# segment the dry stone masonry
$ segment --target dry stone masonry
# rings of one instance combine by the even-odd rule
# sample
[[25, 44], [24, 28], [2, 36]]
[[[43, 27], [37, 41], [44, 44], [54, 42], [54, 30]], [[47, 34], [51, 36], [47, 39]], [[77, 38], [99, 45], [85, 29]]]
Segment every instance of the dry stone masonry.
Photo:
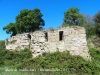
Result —
[[18, 34], [15, 36], [10, 37], [12, 38], [7, 39], [5, 43], [6, 45], [6, 49], [11, 50], [18, 50], [26, 48], [29, 48], [32, 52], [33, 57], [35, 57], [39, 55], [42, 55], [43, 52], [54, 52], [58, 50], [61, 52], [68, 50], [70, 53], [70, 54], [74, 55], [78, 55], [83, 57], [85, 59], [91, 59], [89, 53], [88, 54], [88, 49], [86, 39], [85, 29], [83, 27], [75, 26], [73, 27], [64, 27], [55, 29], [47, 30], [37, 31], [29, 33]]

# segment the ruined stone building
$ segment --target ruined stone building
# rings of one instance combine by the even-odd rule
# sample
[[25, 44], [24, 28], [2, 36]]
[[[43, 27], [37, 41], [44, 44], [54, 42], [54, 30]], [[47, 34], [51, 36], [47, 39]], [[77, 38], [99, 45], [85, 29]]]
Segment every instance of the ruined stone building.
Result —
[[88, 49], [86, 39], [85, 29], [83, 27], [75, 26], [73, 27], [64, 27], [55, 29], [38, 31], [33, 32], [29, 33], [18, 34], [15, 36], [10, 37], [12, 38], [7, 39], [5, 45], [6, 43], [6, 49], [11, 50], [18, 50], [26, 48], [29, 48], [32, 52], [33, 57], [35, 57], [42, 54], [44, 52], [54, 52], [58, 50], [61, 52], [68, 50], [70, 53], [70, 54], [74, 55], [78, 55], [83, 57], [85, 59], [90, 59], [90, 54], [89, 56]]

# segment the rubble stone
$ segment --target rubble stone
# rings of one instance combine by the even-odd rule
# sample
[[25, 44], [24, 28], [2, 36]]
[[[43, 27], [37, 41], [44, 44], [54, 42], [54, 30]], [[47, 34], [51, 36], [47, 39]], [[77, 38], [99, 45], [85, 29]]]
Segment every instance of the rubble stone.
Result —
[[[43, 52], [54, 52], [58, 50], [62, 52], [67, 50], [71, 53], [70, 54], [74, 55], [78, 55], [84, 57], [82, 58], [90, 60], [91, 58], [89, 52], [88, 54], [88, 50], [86, 38], [85, 29], [83, 27], [75, 26], [77, 27], [73, 26], [75, 27], [64, 27], [56, 29], [52, 30], [54, 31], [49, 30], [37, 31], [29, 33], [17, 34], [16, 36], [12, 36], [12, 37], [6, 40], [5, 41], [6, 49], [11, 50], [18, 50], [16, 49], [20, 50], [19, 49], [29, 48], [32, 52], [33, 57], [35, 57], [39, 55], [42, 55]], [[15, 42], [12, 41], [16, 40], [15, 41]]]

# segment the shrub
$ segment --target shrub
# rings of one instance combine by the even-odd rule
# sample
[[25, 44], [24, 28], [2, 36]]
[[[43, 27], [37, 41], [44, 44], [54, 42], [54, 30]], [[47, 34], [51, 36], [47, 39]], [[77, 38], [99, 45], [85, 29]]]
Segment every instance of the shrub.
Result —
[[[94, 75], [92, 74], [96, 75], [100, 72], [99, 71], [100, 68], [95, 65], [95, 62], [86, 61], [83, 59], [81, 58], [83, 57], [77, 56], [73, 56], [71, 55], [67, 52], [61, 52], [57, 51], [59, 52], [49, 53], [43, 53], [43, 56], [41, 57], [32, 58], [25, 61], [24, 62], [17, 65], [16, 66], [17, 70], [18, 69], [22, 68], [21, 69], [25, 68], [30, 69], [41, 69], [39, 68], [46, 69], [53, 69], [51, 68], [56, 69], [60, 69], [61, 71], [61, 68], [64, 72], [72, 74], [81, 75], [79, 74], [85, 75], [89, 75], [87, 74]], [[53, 71], [49, 72], [52, 73], [52, 72]]]

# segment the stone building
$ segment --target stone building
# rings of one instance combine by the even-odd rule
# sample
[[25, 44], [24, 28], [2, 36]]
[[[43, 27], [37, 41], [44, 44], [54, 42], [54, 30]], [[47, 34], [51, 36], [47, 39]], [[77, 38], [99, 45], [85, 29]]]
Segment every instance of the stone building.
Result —
[[86, 39], [85, 29], [83, 27], [75, 26], [73, 27], [64, 27], [55, 29], [38, 31], [33, 32], [29, 33], [18, 34], [15, 36], [10, 37], [12, 38], [7, 39], [5, 45], [6, 43], [6, 49], [11, 50], [18, 50], [26, 48], [29, 48], [32, 52], [33, 57], [35, 57], [39, 55], [42, 55], [43, 52], [54, 52], [58, 50], [61, 52], [68, 50], [70, 53], [70, 54], [74, 55], [78, 55], [83, 57], [85, 59], [91, 59], [89, 53], [88, 54], [88, 49]]

